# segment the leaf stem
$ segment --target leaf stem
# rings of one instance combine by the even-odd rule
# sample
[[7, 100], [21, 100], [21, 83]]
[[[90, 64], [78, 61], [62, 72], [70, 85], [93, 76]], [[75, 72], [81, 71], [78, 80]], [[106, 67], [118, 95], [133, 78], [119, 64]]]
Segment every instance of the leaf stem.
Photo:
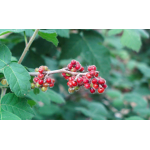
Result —
[[29, 42], [28, 44], [27, 42], [27, 44], [18, 62], [20, 64], [21, 64], [25, 56], [29, 49], [29, 48], [34, 40], [39, 30], [40, 29], [36, 29], [31, 38]]
[[28, 44], [26, 34], [24, 30], [24, 34], [25, 44], [27, 47], [27, 42]]
[[5, 95], [7, 88], [2, 87], [1, 90], [1, 91], [0, 104], [0, 113], [1, 111], [1, 101], [3, 96]]

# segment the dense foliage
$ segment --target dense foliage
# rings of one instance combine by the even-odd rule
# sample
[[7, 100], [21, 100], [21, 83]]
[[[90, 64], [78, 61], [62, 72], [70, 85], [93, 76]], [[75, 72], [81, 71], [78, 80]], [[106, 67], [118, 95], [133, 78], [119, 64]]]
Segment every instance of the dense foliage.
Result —
[[[103, 30], [99, 29], [93, 30], [89, 29], [81, 30], [57, 29], [39, 30], [38, 33], [22, 63], [18, 65], [18, 61], [26, 45], [25, 42], [28, 41], [33, 34], [35, 30], [27, 29], [0, 29], [0, 81], [2, 81], [5, 77], [8, 83], [7, 85], [0, 83], [1, 92], [0, 111], [0, 119], [4, 120], [23, 119], [31, 119], [38, 120], [42, 119], [49, 120], [47, 119], [80, 120], [86, 120], [90, 119], [97, 120], [102, 120], [106, 119], [111, 120], [118, 120], [122, 119], [127, 120], [149, 119], [150, 115], [149, 101], [150, 99], [150, 41], [149, 37], [150, 31], [141, 29], [121, 29]], [[31, 90], [31, 83], [33, 79], [28, 72], [32, 72], [36, 68], [42, 65], [46, 65], [51, 70], [56, 70], [65, 67], [73, 59], [78, 60], [86, 70], [89, 65], [95, 65], [100, 72], [100, 76], [106, 79], [108, 87], [104, 94], [91, 94], [88, 90], [82, 89], [72, 94], [68, 93], [67, 81], [59, 74], [54, 74], [55, 81], [55, 86], [45, 92], [43, 92], [38, 89]], [[3, 88], [8, 88], [4, 96], [3, 95]]]

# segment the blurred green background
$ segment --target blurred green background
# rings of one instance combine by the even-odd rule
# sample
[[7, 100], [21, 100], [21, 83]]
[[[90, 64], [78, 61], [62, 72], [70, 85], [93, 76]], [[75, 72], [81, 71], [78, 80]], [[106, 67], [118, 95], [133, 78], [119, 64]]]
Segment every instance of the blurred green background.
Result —
[[[53, 89], [51, 89], [44, 93], [42, 92], [39, 93], [33, 90], [27, 95], [28, 102], [32, 107], [35, 113], [34, 120], [61, 120], [91, 120], [89, 119], [98, 120], [141, 120], [143, 119], [148, 120], [150, 117], [150, 110], [149, 106], [150, 100], [150, 37], [149, 39], [150, 29], [99, 29], [75, 29], [56, 29], [50, 30], [51, 31], [55, 31], [57, 34], [57, 38], [59, 43], [57, 47], [52, 43], [44, 39], [37, 35], [35, 40], [33, 43], [22, 64], [27, 67], [28, 71], [32, 71], [37, 67], [43, 65], [47, 65], [52, 71], [64, 67], [73, 59], [78, 60], [86, 69], [88, 65], [96, 65], [99, 71], [101, 76], [107, 80], [108, 88], [104, 94], [90, 94], [88, 90], [82, 89], [76, 93], [70, 94], [68, 92], [67, 81], [59, 74], [55, 74], [56, 83]], [[5, 43], [11, 51], [13, 56], [12, 61], [18, 61], [25, 47], [24, 32], [19, 33], [10, 33], [0, 36], [0, 44]], [[34, 31], [30, 29], [26, 29], [25, 31], [28, 41]]]

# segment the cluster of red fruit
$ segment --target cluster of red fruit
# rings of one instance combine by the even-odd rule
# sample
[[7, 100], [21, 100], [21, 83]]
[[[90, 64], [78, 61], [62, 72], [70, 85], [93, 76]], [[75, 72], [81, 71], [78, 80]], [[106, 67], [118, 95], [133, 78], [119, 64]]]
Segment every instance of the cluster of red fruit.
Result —
[[45, 75], [47, 75], [42, 73], [45, 71], [50, 71], [47, 66], [40, 66], [40, 67], [35, 69], [35, 72], [39, 72], [39, 73], [35, 78], [34, 76], [33, 83], [31, 83], [31, 88], [34, 89], [35, 87], [40, 88], [42, 88], [40, 89], [44, 92], [47, 91], [48, 86], [49, 87], [52, 88], [54, 86], [55, 80], [56, 79], [53, 79], [49, 77], [48, 76], [45, 80]]
[[[98, 70], [97, 72], [96, 69], [97, 69], [95, 65], [91, 65], [93, 66], [88, 66], [88, 71], [87, 73], [83, 73], [79, 74], [80, 76], [78, 77], [74, 75], [73, 76], [70, 74], [66, 73], [62, 73], [62, 76], [67, 80], [68, 80], [67, 84], [69, 88], [69, 90], [68, 88], [69, 93], [73, 93], [75, 91], [79, 90], [79, 88], [84, 86], [85, 89], [89, 89], [91, 93], [96, 93], [96, 91], [99, 93], [103, 93], [107, 87], [105, 79], [104, 79], [100, 77], [99, 76]], [[68, 67], [67, 67], [69, 71], [74, 72], [82, 72], [84, 71], [84, 67], [82, 67], [80, 63], [78, 61], [74, 60], [73, 59], [69, 65], [68, 63]]]

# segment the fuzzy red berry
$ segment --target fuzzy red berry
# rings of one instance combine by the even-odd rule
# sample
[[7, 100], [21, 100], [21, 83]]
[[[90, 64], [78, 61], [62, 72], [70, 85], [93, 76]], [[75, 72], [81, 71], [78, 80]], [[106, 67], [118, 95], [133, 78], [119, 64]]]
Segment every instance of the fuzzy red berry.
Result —
[[93, 88], [96, 89], [100, 88], [99, 87], [99, 85], [97, 84], [93, 84]]
[[55, 83], [55, 79], [51, 79], [51, 82], [54, 83]]
[[96, 84], [97, 83], [97, 79], [95, 77], [92, 81], [93, 84]]
[[72, 64], [68, 64], [68, 69], [70, 69], [71, 70], [73, 66]]
[[102, 86], [105, 90], [107, 88], [107, 84], [103, 84]]
[[49, 84], [48, 83], [44, 83], [43, 86], [44, 87], [49, 87]]
[[33, 82], [38, 82], [39, 78], [37, 77], [36, 76], [33, 80], [35, 81]]
[[38, 78], [41, 79], [45, 78], [44, 77], [44, 74], [38, 74]]
[[45, 67], [44, 66], [40, 66], [39, 69], [45, 70]]
[[76, 68], [72, 68], [71, 71], [72, 72], [76, 72], [78, 70]]
[[96, 71], [96, 69], [97, 69], [95, 65], [94, 65], [90, 67], [92, 68], [91, 69]]
[[92, 94], [95, 93], [95, 89], [91, 88], [90, 87], [90, 91]]
[[41, 86], [43, 84], [43, 80], [39, 80], [38, 82]]
[[99, 84], [104, 84], [105, 82], [105, 80], [103, 78], [99, 77], [99, 81], [98, 79]]
[[66, 75], [66, 73], [62, 73], [62, 76], [65, 77]]
[[47, 78], [46, 81], [47, 83], [51, 83], [51, 78]]
[[78, 77], [80, 78], [77, 78], [77, 83], [79, 83], [79, 84], [83, 82], [83, 78], [82, 77]]
[[73, 87], [73, 85], [71, 81], [68, 81], [67, 84], [69, 87]]
[[71, 77], [69, 77], [69, 81], [73, 81], [74, 79]]
[[88, 74], [87, 72], [86, 77], [89, 79], [92, 77], [89, 72]]
[[72, 60], [71, 63], [73, 66], [76, 65], [76, 60]]
[[67, 80], [71, 77], [68, 76], [63, 77]]
[[101, 86], [98, 90], [98, 93], [103, 93], [105, 89], [102, 87]]
[[90, 88], [90, 85], [91, 84], [88, 83], [84, 84], [84, 86], [87, 90], [88, 89]]
[[97, 73], [93, 70], [91, 70], [90, 73], [91, 76], [95, 76], [95, 73]]
[[90, 66], [88, 66], [88, 71], [91, 71], [92, 69], [92, 67]]
[[79, 71], [82, 72], [84, 71], [84, 67], [81, 67]]
[[99, 73], [96, 72], [95, 75], [95, 77], [98, 77]]
[[44, 70], [39, 68], [38, 72], [42, 74]]
[[72, 85], [75, 86], [77, 86], [77, 82], [76, 81], [72, 81]]
[[89, 80], [85, 78], [84, 77], [83, 82], [84, 84], [89, 83]]
[[80, 69], [81, 65], [80, 64], [76, 64], [76, 67], [75, 67], [78, 71]]
[[54, 83], [50, 83], [49, 86], [50, 88], [54, 87]]

